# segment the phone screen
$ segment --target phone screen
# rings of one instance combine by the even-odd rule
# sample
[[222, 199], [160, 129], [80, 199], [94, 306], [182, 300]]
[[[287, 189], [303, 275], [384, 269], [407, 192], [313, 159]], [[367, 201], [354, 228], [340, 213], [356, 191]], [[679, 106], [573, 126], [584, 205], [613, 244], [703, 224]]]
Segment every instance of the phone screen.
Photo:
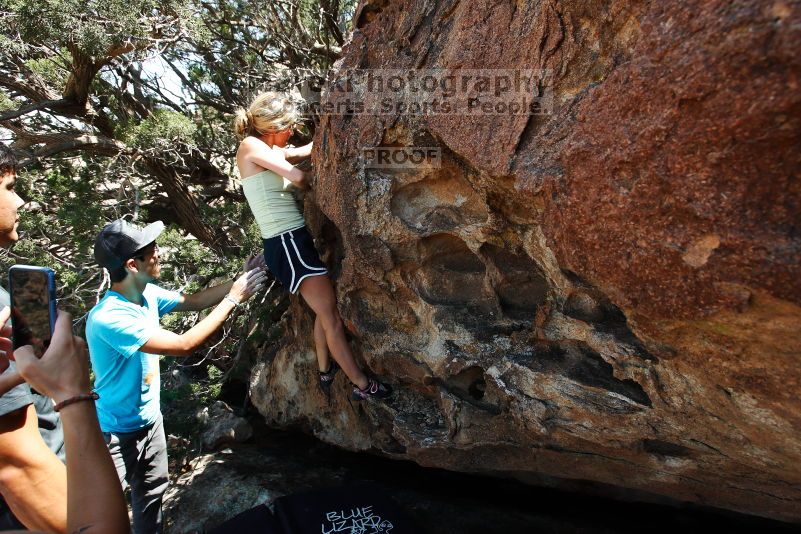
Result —
[[51, 270], [39, 268], [29, 268], [21, 269], [11, 268], [9, 272], [11, 292], [12, 324], [14, 349], [25, 345], [31, 345], [38, 350], [46, 349], [49, 345], [52, 334], [52, 323], [54, 319], [52, 311], [51, 298], [54, 284]]

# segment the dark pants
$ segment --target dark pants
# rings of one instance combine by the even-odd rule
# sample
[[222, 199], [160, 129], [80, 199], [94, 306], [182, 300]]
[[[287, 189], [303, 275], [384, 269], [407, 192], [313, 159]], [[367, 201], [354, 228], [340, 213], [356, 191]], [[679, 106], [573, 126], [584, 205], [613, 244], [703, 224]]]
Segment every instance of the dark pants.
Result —
[[160, 416], [153, 425], [134, 432], [124, 433], [103, 433], [123, 488], [130, 484], [133, 516], [133, 534], [162, 534], [162, 497], [168, 486], [168, 466], [167, 449], [162, 417]]

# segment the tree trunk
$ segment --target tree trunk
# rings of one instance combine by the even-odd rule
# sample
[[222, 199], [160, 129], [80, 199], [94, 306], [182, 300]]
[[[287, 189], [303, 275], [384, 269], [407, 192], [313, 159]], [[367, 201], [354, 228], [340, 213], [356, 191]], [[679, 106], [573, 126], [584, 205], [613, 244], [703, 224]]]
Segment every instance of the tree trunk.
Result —
[[216, 230], [204, 220], [192, 193], [183, 179], [174, 169], [158, 159], [152, 158], [144, 158], [144, 163], [152, 174], [163, 186], [171, 202], [176, 214], [176, 218], [180, 226], [212, 249], [220, 253], [233, 251], [235, 247], [226, 234], [221, 230]]

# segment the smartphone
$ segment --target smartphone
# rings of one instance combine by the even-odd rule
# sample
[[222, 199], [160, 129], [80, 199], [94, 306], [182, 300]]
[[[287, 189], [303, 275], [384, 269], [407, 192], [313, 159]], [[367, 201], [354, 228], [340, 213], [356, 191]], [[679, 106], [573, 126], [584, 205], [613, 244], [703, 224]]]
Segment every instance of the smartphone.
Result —
[[25, 345], [32, 345], [38, 353], [42, 352], [49, 346], [55, 326], [56, 316], [56, 301], [55, 272], [50, 268], [22, 265], [14, 265], [9, 270], [9, 289], [11, 304], [12, 331], [13, 343], [15, 349]]

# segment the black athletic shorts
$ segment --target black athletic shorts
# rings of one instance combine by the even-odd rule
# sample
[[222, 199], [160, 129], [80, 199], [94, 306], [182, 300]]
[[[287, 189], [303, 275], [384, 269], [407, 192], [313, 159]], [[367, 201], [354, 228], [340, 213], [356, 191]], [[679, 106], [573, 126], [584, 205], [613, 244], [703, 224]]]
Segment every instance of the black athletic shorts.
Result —
[[293, 294], [297, 292], [302, 281], [308, 277], [327, 274], [327, 270], [314, 247], [313, 239], [306, 228], [302, 227], [288, 231], [268, 239], [263, 239], [264, 251], [264, 257], [268, 268], [281, 283], [286, 288]]

